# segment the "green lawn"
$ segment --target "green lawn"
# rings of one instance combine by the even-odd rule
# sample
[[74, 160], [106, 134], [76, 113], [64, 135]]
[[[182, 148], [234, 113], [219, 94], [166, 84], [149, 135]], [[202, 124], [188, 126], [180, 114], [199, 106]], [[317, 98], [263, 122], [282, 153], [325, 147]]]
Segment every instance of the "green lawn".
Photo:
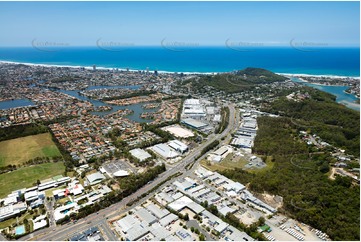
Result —
[[63, 162], [59, 162], [55, 163], [46, 163], [32, 166], [28, 167], [24, 167], [17, 170], [9, 173], [5, 173], [0, 175], [0, 198], [4, 197], [13, 191], [18, 189], [32, 187], [33, 185], [38, 179], [41, 180], [54, 177], [56, 175], [63, 174], [65, 170], [65, 166], [64, 166]]
[[50, 157], [61, 156], [61, 154], [57, 147], [52, 140], [50, 133], [42, 133], [44, 134], [33, 135], [20, 138], [13, 139], [0, 142], [0, 166], [15, 165], [21, 164], [31, 159], [38, 157]]

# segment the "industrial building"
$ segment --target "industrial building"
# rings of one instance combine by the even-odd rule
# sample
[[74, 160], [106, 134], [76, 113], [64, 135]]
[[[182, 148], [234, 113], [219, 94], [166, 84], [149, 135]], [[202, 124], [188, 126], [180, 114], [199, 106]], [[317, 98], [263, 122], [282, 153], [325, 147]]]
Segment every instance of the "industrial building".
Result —
[[201, 130], [207, 127], [209, 125], [207, 124], [202, 122], [194, 119], [192, 118], [184, 118], [186, 119], [182, 119], [181, 122], [182, 123], [192, 128], [197, 130]]
[[133, 157], [134, 157], [140, 161], [142, 162], [143, 161], [147, 159], [152, 157], [148, 152], [142, 149], [138, 148], [134, 149], [133, 149], [129, 151]]
[[179, 212], [185, 208], [187, 208], [194, 212], [194, 213], [198, 214], [205, 210], [202, 206], [196, 203], [188, 197], [187, 196], [183, 196], [181, 197], [169, 204], [168, 203], [168, 207], [174, 210]]
[[169, 146], [166, 144], [163, 143], [155, 145], [151, 147], [150, 148], [150, 149], [160, 156], [165, 159], [169, 159], [174, 158], [179, 156], [180, 154], [173, 149]]
[[257, 128], [257, 120], [254, 118], [247, 117], [245, 118], [244, 118], [239, 128], [236, 132], [235, 134], [235, 138], [232, 139], [231, 144], [232, 145], [239, 148], [245, 148], [249, 149], [253, 147], [254, 143], [254, 140], [256, 136]]
[[194, 136], [193, 132], [189, 130], [184, 128], [177, 124], [169, 126], [168, 126], [161, 128], [161, 129], [170, 133], [176, 137], [181, 138], [187, 138], [192, 137]]
[[183, 106], [182, 117], [185, 118], [190, 118], [199, 119], [205, 117], [206, 115], [205, 109], [203, 105], [201, 104], [199, 99], [186, 99], [184, 102]]
[[175, 150], [180, 153], [183, 154], [188, 151], [188, 146], [182, 142], [178, 140], [173, 140], [169, 142], [168, 141], [168, 145]]
[[116, 160], [118, 161], [109, 162], [102, 165], [99, 169], [103, 174], [107, 174], [110, 177], [119, 177], [128, 176], [129, 174], [129, 166], [126, 162], [121, 160]]

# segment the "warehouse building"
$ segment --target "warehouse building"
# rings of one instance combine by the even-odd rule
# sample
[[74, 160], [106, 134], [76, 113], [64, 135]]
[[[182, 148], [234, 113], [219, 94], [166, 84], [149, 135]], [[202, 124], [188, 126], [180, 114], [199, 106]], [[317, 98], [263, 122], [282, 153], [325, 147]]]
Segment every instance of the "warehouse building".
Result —
[[182, 117], [186, 117], [195, 118], [197, 119], [205, 117], [206, 115], [204, 106], [201, 104], [199, 99], [187, 99], [184, 101], [183, 108]]
[[193, 132], [180, 126], [181, 125], [176, 124], [176, 125], [167, 126], [162, 128], [161, 129], [168, 132], [177, 137], [182, 138], [187, 138], [192, 137], [194, 136]]
[[134, 157], [140, 161], [142, 162], [143, 161], [147, 159], [152, 157], [148, 152], [142, 149], [138, 148], [134, 149], [133, 149], [129, 151], [133, 157]]
[[165, 159], [169, 159], [174, 158], [179, 156], [179, 153], [178, 153], [173, 149], [169, 146], [166, 144], [163, 143], [155, 145], [150, 148], [152, 150], [157, 154], [163, 158]]
[[182, 119], [181, 122], [182, 123], [192, 128], [197, 130], [201, 130], [207, 127], [209, 125], [207, 124], [202, 122], [194, 119], [192, 118], [184, 118], [186, 119]]
[[175, 150], [180, 153], [183, 154], [188, 151], [188, 146], [182, 142], [178, 140], [173, 140], [169, 142], [168, 145]]

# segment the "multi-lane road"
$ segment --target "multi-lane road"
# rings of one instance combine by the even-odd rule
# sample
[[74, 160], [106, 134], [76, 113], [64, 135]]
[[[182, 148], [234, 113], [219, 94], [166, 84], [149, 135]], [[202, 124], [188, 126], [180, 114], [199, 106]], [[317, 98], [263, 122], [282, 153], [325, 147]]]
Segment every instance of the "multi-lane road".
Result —
[[[171, 176], [178, 172], [182, 172], [185, 175], [191, 172], [195, 168], [197, 164], [193, 165], [192, 169], [189, 171], [186, 170], [186, 166], [193, 162], [198, 163], [201, 159], [195, 160], [200, 155], [203, 148], [204, 148], [216, 140], [220, 140], [225, 136], [227, 141], [230, 137], [229, 134], [235, 129], [239, 121], [239, 115], [232, 103], [228, 105], [230, 111], [229, 120], [229, 124], [225, 130], [220, 134], [211, 134], [206, 141], [190, 153], [177, 165], [161, 174], [152, 182], [142, 187], [138, 191], [107, 208], [101, 210], [97, 213], [92, 214], [84, 218], [79, 220], [75, 223], [68, 223], [64, 225], [60, 225], [43, 229], [32, 233], [19, 239], [20, 240], [56, 241], [62, 241], [68, 239], [74, 235], [83, 231], [90, 227], [97, 226], [103, 234], [106, 240], [118, 240], [117, 236], [114, 233], [108, 226], [107, 220], [112, 217], [129, 210], [126, 206], [127, 203], [134, 200], [143, 194], [146, 193], [158, 185], [163, 183]], [[150, 194], [136, 203], [138, 204], [154, 194], [155, 191]], [[167, 185], [170, 182], [166, 182]], [[135, 203], [132, 207], [136, 205]]]

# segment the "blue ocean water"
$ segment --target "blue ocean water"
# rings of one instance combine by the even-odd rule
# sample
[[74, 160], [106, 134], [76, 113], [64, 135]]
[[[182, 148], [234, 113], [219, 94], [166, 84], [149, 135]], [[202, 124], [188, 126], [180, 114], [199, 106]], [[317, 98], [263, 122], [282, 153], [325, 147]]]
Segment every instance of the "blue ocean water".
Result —
[[302, 50], [289, 47], [258, 47], [251, 49], [220, 47], [164, 48], [162, 47], [130, 47], [119, 49], [106, 49], [95, 47], [72, 47], [56, 49], [43, 49], [28, 47], [19, 47], [15, 48], [0, 48], [0, 60], [29, 63], [59, 65], [82, 66], [90, 66], [95, 65], [98, 67], [144, 70], [148, 68], [152, 70], [176, 72], [225, 72], [242, 69], [246, 67], [256, 67], [268, 69], [274, 72], [283, 73], [321, 75], [356, 76], [360, 76], [360, 49], [357, 47], [351, 48], [315, 48]]

